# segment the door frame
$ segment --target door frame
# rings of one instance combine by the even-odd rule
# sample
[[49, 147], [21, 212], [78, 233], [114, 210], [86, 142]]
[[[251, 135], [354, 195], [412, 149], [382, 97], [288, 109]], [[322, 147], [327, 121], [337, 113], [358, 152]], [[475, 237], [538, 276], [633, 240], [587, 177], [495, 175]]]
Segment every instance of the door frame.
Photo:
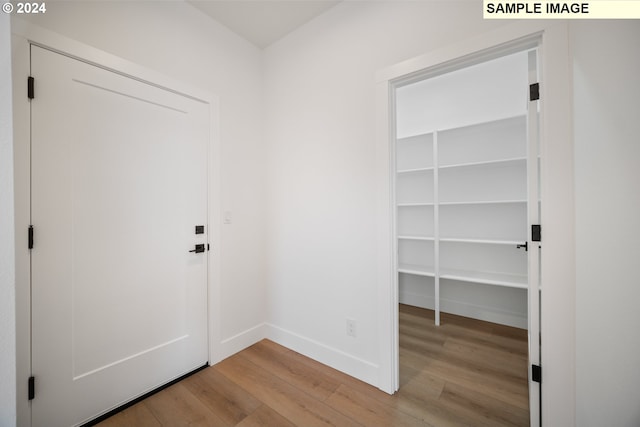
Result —
[[541, 320], [542, 412], [541, 421], [543, 425], [575, 425], [575, 260], [573, 170], [573, 146], [571, 126], [571, 94], [569, 28], [566, 22], [549, 24], [539, 21], [521, 21], [389, 67], [379, 71], [376, 77], [376, 136], [376, 182], [378, 198], [377, 212], [378, 226], [377, 232], [378, 250], [377, 254], [379, 358], [379, 388], [388, 393], [397, 392], [399, 385], [398, 286], [393, 274], [394, 247], [394, 222], [392, 173], [393, 168], [394, 112], [392, 107], [394, 83], [424, 76], [430, 70], [456, 69], [484, 58], [489, 54], [538, 43], [541, 99], [544, 104], [540, 119], [540, 147], [543, 161], [540, 175], [544, 206], [541, 218], [543, 233], [541, 263], [545, 266], [542, 275]]
[[[224, 357], [221, 346], [220, 291], [221, 276], [220, 272], [221, 258], [221, 171], [219, 121], [219, 97], [208, 91], [168, 77], [158, 72], [24, 21], [12, 19], [12, 64], [13, 86], [14, 154], [14, 173], [16, 249], [16, 366], [17, 426], [31, 426], [30, 402], [26, 398], [28, 391], [27, 380], [31, 374], [31, 322], [30, 257], [25, 234], [29, 225], [31, 208], [30, 199], [30, 104], [26, 94], [26, 82], [30, 72], [30, 46], [36, 45], [139, 81], [191, 98], [209, 105], [210, 115], [207, 167], [208, 181], [208, 241], [213, 249], [208, 254], [207, 292], [208, 296], [208, 360], [210, 364], [218, 363]], [[37, 79], [35, 85], [37, 98]]]

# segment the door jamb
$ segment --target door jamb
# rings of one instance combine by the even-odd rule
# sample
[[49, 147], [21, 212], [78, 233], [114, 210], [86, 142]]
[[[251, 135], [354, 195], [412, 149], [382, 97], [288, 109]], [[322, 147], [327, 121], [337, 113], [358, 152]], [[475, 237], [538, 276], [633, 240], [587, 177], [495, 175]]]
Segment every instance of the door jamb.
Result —
[[26, 82], [30, 72], [30, 45], [35, 44], [65, 55], [167, 90], [189, 97], [209, 105], [209, 134], [207, 167], [208, 179], [208, 242], [211, 246], [208, 256], [207, 291], [208, 295], [208, 358], [210, 365], [222, 360], [220, 320], [220, 305], [221, 221], [221, 173], [219, 121], [219, 97], [208, 91], [168, 77], [160, 73], [19, 19], [12, 19], [12, 56], [14, 147], [14, 174], [16, 249], [16, 365], [17, 426], [31, 426], [30, 403], [27, 399], [27, 379], [31, 374], [31, 355], [30, 258], [26, 238], [22, 239], [30, 221], [30, 105], [26, 95]]

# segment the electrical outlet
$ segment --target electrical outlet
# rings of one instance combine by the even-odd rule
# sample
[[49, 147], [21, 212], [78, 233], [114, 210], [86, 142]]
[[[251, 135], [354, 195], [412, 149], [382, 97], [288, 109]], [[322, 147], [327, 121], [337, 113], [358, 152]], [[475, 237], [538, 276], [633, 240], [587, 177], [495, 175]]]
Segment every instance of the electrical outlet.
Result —
[[347, 335], [352, 337], [356, 337], [356, 321], [353, 319], [347, 319], [346, 322], [346, 331]]

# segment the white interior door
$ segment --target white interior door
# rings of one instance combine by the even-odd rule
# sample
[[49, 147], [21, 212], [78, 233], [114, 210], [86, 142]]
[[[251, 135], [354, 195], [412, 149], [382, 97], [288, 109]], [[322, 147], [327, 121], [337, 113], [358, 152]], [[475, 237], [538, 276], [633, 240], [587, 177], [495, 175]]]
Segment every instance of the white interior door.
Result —
[[[36, 97], [32, 101], [31, 219], [36, 234], [31, 254], [32, 276], [32, 366], [36, 393], [32, 403], [33, 426], [67, 426], [80, 424], [207, 363], [207, 252], [190, 252], [196, 244], [207, 244], [207, 184], [208, 108], [207, 104], [33, 45], [31, 53], [32, 74], [35, 78]], [[205, 226], [203, 234], [196, 234], [195, 225]]]
[[[532, 226], [540, 224], [541, 205], [540, 180], [540, 164], [541, 160], [539, 145], [539, 100], [530, 92], [527, 109], [527, 170], [528, 192], [528, 243], [529, 247], [528, 256], [528, 313], [529, 357], [529, 392], [530, 426], [541, 426], [541, 384], [534, 374], [534, 366], [540, 366], [540, 288], [540, 243], [538, 238], [532, 235]], [[537, 50], [528, 51], [528, 79], [530, 85], [538, 84], [537, 55]]]

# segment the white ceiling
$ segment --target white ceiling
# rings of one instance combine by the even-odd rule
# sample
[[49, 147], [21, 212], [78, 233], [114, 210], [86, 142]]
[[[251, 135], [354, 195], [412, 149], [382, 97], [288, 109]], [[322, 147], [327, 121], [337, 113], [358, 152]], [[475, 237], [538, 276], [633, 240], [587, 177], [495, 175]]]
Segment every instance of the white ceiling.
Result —
[[266, 47], [340, 2], [342, 0], [186, 0], [191, 4], [252, 43], [261, 48]]

